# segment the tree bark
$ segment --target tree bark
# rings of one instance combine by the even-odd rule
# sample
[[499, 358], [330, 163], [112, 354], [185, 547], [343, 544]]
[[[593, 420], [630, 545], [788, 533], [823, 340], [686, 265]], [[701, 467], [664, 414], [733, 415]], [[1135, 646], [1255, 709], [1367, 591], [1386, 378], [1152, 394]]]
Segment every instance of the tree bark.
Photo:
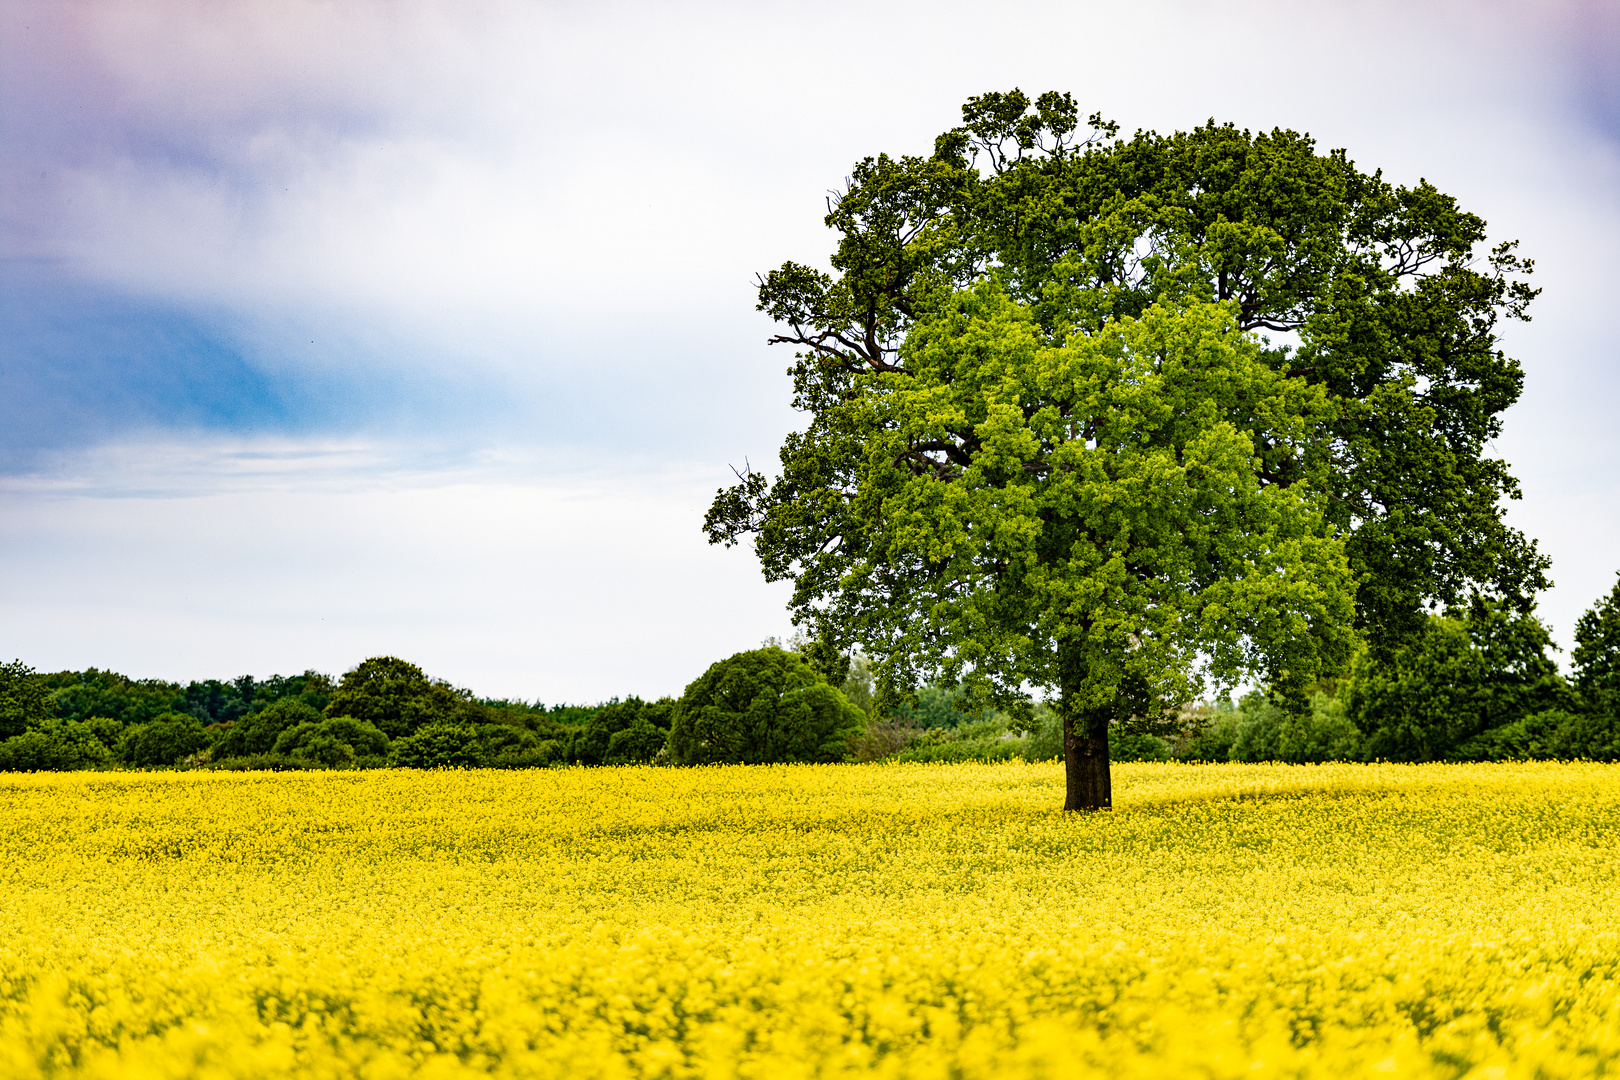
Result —
[[1064, 707], [1062, 717], [1066, 787], [1065, 812], [1086, 812], [1111, 809], [1111, 777], [1108, 736], [1109, 716], [1105, 710], [1075, 716], [1072, 710]]

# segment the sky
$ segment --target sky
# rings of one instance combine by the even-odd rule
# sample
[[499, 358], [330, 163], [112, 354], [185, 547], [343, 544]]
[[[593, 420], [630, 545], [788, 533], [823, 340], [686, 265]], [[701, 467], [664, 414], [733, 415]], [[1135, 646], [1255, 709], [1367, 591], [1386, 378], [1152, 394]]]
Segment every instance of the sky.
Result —
[[175, 680], [347, 669], [369, 655], [394, 654], [482, 695], [557, 702], [677, 693], [713, 661], [790, 631], [787, 585], [765, 583], [750, 551], [707, 546], [700, 520], [733, 466], [767, 464], [799, 418], [788, 408], [787, 355], [764, 344], [773, 327], [754, 308], [752, 277], [787, 260], [825, 264], [824, 196], [867, 154], [926, 152], [969, 95], [997, 89], [1065, 90], [1126, 129], [1181, 130], [1213, 118], [1253, 129], [1295, 128], [1400, 184], [1427, 178], [1536, 261], [1534, 322], [1507, 327], [1502, 344], [1526, 369], [1526, 387], [1494, 447], [1524, 486], [1507, 513], [1554, 561], [1540, 613], [1567, 649], [1575, 618], [1611, 587], [1620, 568], [1620, 357], [1610, 328], [1620, 276], [1620, 5], [1613, 0], [1413, 2], [1239, 0], [1033, 3], [514, 3], [473, 0], [0, 0], [0, 654], [43, 670], [96, 667]]

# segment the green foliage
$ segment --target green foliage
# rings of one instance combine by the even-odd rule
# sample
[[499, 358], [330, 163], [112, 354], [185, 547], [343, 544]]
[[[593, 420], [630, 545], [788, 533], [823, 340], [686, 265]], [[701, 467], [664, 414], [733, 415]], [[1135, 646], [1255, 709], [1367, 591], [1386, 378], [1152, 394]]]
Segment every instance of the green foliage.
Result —
[[675, 708], [675, 701], [668, 697], [649, 703], [634, 695], [622, 701], [615, 699], [599, 707], [584, 727], [575, 732], [569, 744], [569, 760], [586, 765], [609, 765], [652, 762], [665, 747]]
[[913, 730], [914, 736], [906, 746], [891, 758], [896, 762], [1001, 761], [1019, 757], [1024, 745], [1009, 729], [1006, 718], [991, 712], [979, 719], [970, 718], [948, 726], [943, 725]]
[[612, 734], [606, 747], [605, 763], [610, 765], [633, 764], [645, 764], [654, 762], [667, 747], [668, 731], [652, 723], [645, 715], [639, 715], [626, 727]]
[[1319, 691], [1311, 695], [1308, 710], [1286, 709], [1259, 692], [1246, 695], [1238, 707], [1235, 728], [1229, 752], [1230, 760], [1252, 762], [1313, 763], [1331, 761], [1358, 760], [1362, 755], [1362, 740], [1360, 732], [1347, 716], [1343, 702], [1336, 696]]
[[180, 695], [180, 711], [192, 716], [205, 726], [231, 722], [250, 710], [249, 702], [242, 694], [238, 682], [223, 682], [219, 680], [207, 680], [188, 683]]
[[[382, 766], [391, 761], [388, 733], [361, 714], [378, 716], [402, 729], [437, 721], [456, 729], [448, 744], [443, 731], [405, 751], [408, 760], [505, 768], [542, 767], [571, 761], [571, 743], [582, 735], [603, 706], [545, 705], [505, 699], [478, 699], [425, 676], [418, 667], [382, 656], [364, 662], [345, 678], [341, 693], [329, 677], [309, 670], [300, 675], [194, 681], [184, 685], [157, 680], [137, 680], [99, 669], [36, 675], [20, 664], [0, 666], [0, 706], [9, 689], [21, 686], [36, 715], [23, 722], [20, 743], [0, 738], [0, 769], [90, 769], [120, 762], [146, 767], [178, 764], [228, 770]], [[675, 702], [637, 702], [638, 712], [598, 726], [599, 761], [615, 764], [656, 759], [664, 744]], [[459, 745], [467, 729], [474, 733], [470, 748]]]
[[892, 718], [908, 726], [921, 729], [950, 728], [995, 716], [993, 709], [982, 708], [974, 712], [965, 711], [973, 707], [967, 700], [967, 691], [962, 687], [942, 687], [935, 683], [918, 689], [914, 701], [898, 703], [891, 712]]
[[1171, 758], [1171, 748], [1166, 741], [1152, 734], [1126, 728], [1110, 732], [1110, 755], [1114, 761], [1165, 761]]
[[940, 743], [922, 742], [914, 743], [889, 759], [898, 762], [961, 762], [972, 761], [987, 762], [1011, 760], [1020, 757], [1021, 745], [1018, 741], [996, 740], [949, 740]]
[[495, 722], [477, 726], [477, 756], [480, 764], [488, 767], [511, 768], [548, 764], [560, 757], [555, 740], [548, 742], [517, 722]]
[[325, 710], [326, 715], [333, 717], [347, 716], [370, 723], [392, 739], [409, 735], [426, 724], [450, 724], [468, 719], [475, 706], [468, 694], [456, 691], [443, 682], [429, 680], [418, 666], [396, 658], [384, 656], [367, 659], [344, 675]]
[[1372, 759], [1411, 761], [1443, 760], [1474, 737], [1545, 710], [1573, 707], [1573, 698], [1546, 650], [1553, 644], [1544, 625], [1531, 614], [1519, 614], [1497, 603], [1476, 598], [1466, 611], [1430, 617], [1422, 635], [1393, 651], [1385, 663], [1371, 655], [1358, 659], [1345, 690], [1346, 713], [1364, 738], [1363, 754]]
[[44, 677], [49, 688], [52, 715], [64, 720], [87, 720], [93, 717], [107, 718], [123, 726], [143, 724], [170, 712], [184, 712], [183, 688], [178, 684], [155, 679], [135, 680], [113, 672], [91, 668], [81, 672], [58, 672]]
[[71, 770], [82, 767], [84, 763], [66, 745], [42, 731], [30, 730], [0, 742], [0, 772], [19, 772]]
[[1575, 631], [1575, 646], [1572, 652], [1573, 682], [1589, 710], [1606, 717], [1620, 717], [1620, 577], [1615, 587], [1577, 620]]
[[1620, 723], [1613, 716], [1593, 714], [1575, 714], [1562, 709], [1548, 709], [1483, 732], [1456, 747], [1449, 756], [1454, 760], [1471, 761], [1534, 760], [1538, 759], [1620, 761]]
[[10, 663], [0, 664], [0, 740], [18, 736], [44, 720], [50, 715], [46, 684], [33, 670], [18, 659]]
[[137, 724], [126, 729], [117, 749], [119, 759], [129, 765], [140, 767], [167, 766], [175, 765], [206, 747], [209, 740], [200, 723], [188, 714], [170, 712], [143, 724]]
[[323, 711], [329, 703], [335, 688], [329, 675], [307, 669], [303, 674], [288, 676], [274, 675], [261, 681], [245, 675], [233, 680], [232, 684], [251, 710], [261, 710], [274, 703], [289, 699], [298, 700], [318, 711]]
[[220, 759], [216, 757], [199, 766], [210, 771], [291, 771], [325, 767], [316, 762], [305, 759], [294, 760], [283, 755], [271, 753], [263, 753]]
[[53, 771], [95, 768], [106, 764], [112, 757], [110, 743], [116, 740], [116, 726], [106, 720], [64, 721], [48, 718], [23, 733], [0, 742], [0, 771]]
[[851, 666], [851, 657], [825, 638], [816, 638], [806, 643], [803, 648], [796, 650], [830, 685], [841, 687], [849, 677]]
[[315, 763], [328, 768], [350, 767], [357, 764], [382, 765], [389, 751], [389, 738], [371, 723], [345, 716], [320, 718], [304, 721], [281, 732], [271, 751], [294, 761]]
[[477, 699], [476, 703], [486, 710], [487, 722], [522, 728], [532, 733], [540, 740], [566, 740], [574, 730], [584, 727], [601, 706], [554, 705], [547, 707], [537, 702], [533, 704], [505, 699]]
[[740, 653], [718, 662], [691, 683], [675, 709], [669, 737], [670, 758], [678, 764], [805, 762], [845, 761], [865, 725], [865, 716], [801, 657], [773, 646]]
[[870, 661], [861, 648], [857, 647], [850, 654], [848, 671], [840, 687], [845, 696], [871, 720], [876, 719], [873, 715], [875, 702], [875, 686]]
[[319, 712], [329, 703], [333, 687], [329, 676], [307, 670], [302, 675], [290, 676], [274, 675], [262, 681], [246, 674], [228, 682], [217, 680], [192, 681], [180, 691], [178, 711], [186, 712], [208, 726], [229, 723], [247, 713], [261, 710], [276, 702], [290, 699], [300, 701]]
[[[1319, 454], [1314, 435], [1328, 410], [1322, 392], [1272, 370], [1222, 307], [1150, 308], [1140, 319], [1116, 321], [1089, 335], [1070, 326], [1055, 342], [999, 284], [987, 282], [938, 299], [933, 316], [913, 323], [902, 356], [906, 370], [853, 374], [843, 401], [829, 402], [783, 450], [784, 478], [760, 500], [759, 550], [769, 577], [796, 577], [795, 607], [828, 635], [834, 626], [881, 646], [879, 670], [902, 686], [920, 669], [968, 679], [969, 689], [1010, 704], [1031, 684], [1052, 687], [1093, 726], [1154, 713], [1192, 696], [1194, 660], [1202, 655], [1222, 678], [1258, 667], [1275, 683], [1294, 685], [1348, 656], [1352, 587], [1340, 544], [1326, 535], [1320, 500], [1304, 482], [1283, 489], [1260, 482], [1266, 460], [1307, 462]], [[732, 539], [718, 502], [710, 517], [712, 539]]]
[[478, 731], [473, 725], [459, 722], [434, 721], [424, 724], [413, 733], [393, 741], [389, 761], [396, 767], [427, 769], [436, 768], [472, 768], [481, 765]]
[[1191, 732], [1180, 740], [1174, 755], [1178, 759], [1199, 762], [1219, 762], [1232, 760], [1232, 751], [1237, 741], [1244, 718], [1228, 698], [1222, 698], [1211, 705], [1202, 703], [1187, 711], [1186, 717], [1193, 725]]
[[1061, 718], [1049, 704], [1042, 702], [1034, 708], [1022, 749], [1023, 758], [1030, 761], [1046, 761], [1064, 758]]
[[298, 697], [287, 697], [273, 702], [260, 711], [248, 714], [219, 731], [212, 749], [214, 759], [245, 757], [273, 752], [279, 737], [286, 731], [297, 726], [316, 723], [321, 720], [321, 713]]
[[241, 743], [244, 730], [254, 728], [253, 718], [281, 701], [302, 702], [306, 710], [298, 714], [299, 720], [308, 719], [308, 710], [325, 708], [332, 689], [330, 678], [310, 670], [298, 676], [274, 676], [261, 681], [245, 675], [228, 682], [217, 680], [195, 681], [185, 685], [155, 679], [137, 680], [116, 673], [93, 668], [80, 672], [59, 672], [40, 677], [47, 689], [50, 715], [64, 723], [88, 723], [114, 729], [97, 737], [105, 746], [118, 746], [125, 734], [169, 714], [186, 714], [207, 727], [211, 737], [224, 740], [224, 746], [213, 749], [227, 757], [267, 753], [285, 724], [269, 728], [265, 739], [251, 740], [251, 747]]

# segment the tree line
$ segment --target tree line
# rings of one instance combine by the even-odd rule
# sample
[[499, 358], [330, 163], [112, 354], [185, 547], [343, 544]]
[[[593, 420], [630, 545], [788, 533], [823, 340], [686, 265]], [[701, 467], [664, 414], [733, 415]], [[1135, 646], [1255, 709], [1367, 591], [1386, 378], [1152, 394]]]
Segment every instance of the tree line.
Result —
[[26, 771], [122, 768], [272, 769], [410, 767], [518, 768], [575, 765], [819, 762], [844, 760], [868, 719], [808, 658], [773, 645], [735, 655], [712, 666], [679, 697], [646, 701], [633, 695], [592, 706], [554, 705], [478, 697], [396, 657], [372, 657], [335, 680], [322, 673], [181, 683], [132, 678], [99, 669], [38, 674], [21, 661], [0, 665], [0, 771]]
[[[869, 659], [802, 636], [734, 655], [711, 666], [679, 696], [647, 701], [633, 695], [585, 707], [478, 697], [395, 657], [371, 657], [336, 680], [322, 673], [175, 683], [97, 670], [37, 674], [20, 661], [0, 666], [0, 771], [177, 768], [217, 770], [406, 767], [517, 768], [607, 765], [875, 761], [1047, 760], [1064, 756], [1061, 715], [1047, 702], [1022, 717], [976, 703], [966, 686], [932, 684], [900, 696], [876, 686]], [[1484, 599], [1427, 620], [1420, 633], [1387, 654], [1363, 650], [1342, 677], [1314, 683], [1301, 709], [1256, 690], [1239, 699], [1187, 705], [1155, 728], [1122, 721], [1110, 733], [1112, 759], [1317, 762], [1336, 760], [1467, 761], [1554, 759], [1620, 760], [1620, 585], [1577, 620], [1570, 677], [1561, 674], [1547, 627], [1534, 616]]]

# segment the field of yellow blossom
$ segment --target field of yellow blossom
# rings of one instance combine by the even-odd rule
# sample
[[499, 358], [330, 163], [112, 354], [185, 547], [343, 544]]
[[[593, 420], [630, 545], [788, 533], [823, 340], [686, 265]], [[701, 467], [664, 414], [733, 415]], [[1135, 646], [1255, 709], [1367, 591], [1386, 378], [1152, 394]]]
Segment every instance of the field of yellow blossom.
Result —
[[44, 774], [0, 776], [0, 1077], [35, 1077], [950, 1077], [1576, 1077], [1620, 1074], [1620, 767], [1593, 764], [1276, 766], [1116, 765], [1116, 810], [1107, 816], [1062, 816], [1059, 765], [993, 764], [434, 772]]

